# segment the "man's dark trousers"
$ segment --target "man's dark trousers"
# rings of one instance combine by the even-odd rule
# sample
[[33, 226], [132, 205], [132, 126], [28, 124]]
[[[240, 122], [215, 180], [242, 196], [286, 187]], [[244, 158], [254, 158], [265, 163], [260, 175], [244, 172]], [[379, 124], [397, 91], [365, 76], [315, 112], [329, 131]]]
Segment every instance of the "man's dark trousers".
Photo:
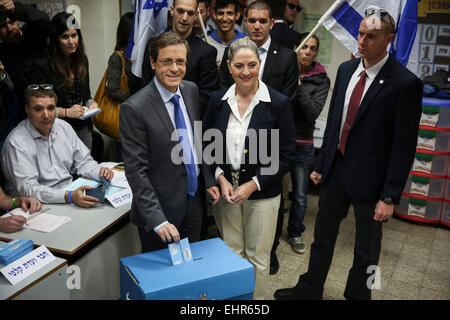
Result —
[[371, 296], [370, 286], [374, 277], [374, 269], [369, 266], [377, 266], [381, 248], [382, 229], [381, 222], [373, 220], [377, 200], [365, 200], [351, 199], [347, 194], [343, 183], [342, 170], [343, 157], [338, 149], [335, 156], [332, 168], [322, 188], [319, 201], [319, 210], [316, 220], [314, 235], [314, 241], [311, 246], [311, 250], [308, 271], [300, 277], [297, 287], [302, 296], [312, 299], [321, 299], [324, 285], [332, 260], [336, 241], [341, 221], [346, 217], [350, 205], [354, 206], [356, 234], [353, 265], [349, 272], [344, 295], [346, 299], [370, 300]]

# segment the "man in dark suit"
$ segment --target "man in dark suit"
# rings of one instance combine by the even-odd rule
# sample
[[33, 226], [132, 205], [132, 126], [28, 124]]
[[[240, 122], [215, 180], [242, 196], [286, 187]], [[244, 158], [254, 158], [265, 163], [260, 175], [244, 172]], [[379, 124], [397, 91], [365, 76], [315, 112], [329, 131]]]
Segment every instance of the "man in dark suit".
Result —
[[[151, 65], [155, 72], [155, 76], [151, 83], [122, 103], [120, 111], [120, 134], [126, 175], [133, 193], [131, 221], [138, 226], [143, 252], [165, 248], [171, 240], [177, 241], [187, 236], [190, 242], [199, 240], [203, 213], [202, 207], [204, 184], [203, 177], [197, 164], [201, 159], [201, 154], [195, 151], [201, 150], [201, 143], [194, 134], [194, 121], [201, 120], [198, 88], [194, 83], [182, 80], [186, 72], [188, 44], [178, 33], [163, 33], [152, 41], [150, 50]], [[214, 177], [212, 181], [208, 186], [215, 185]]]
[[[262, 62], [261, 67], [260, 80], [270, 87], [292, 98], [296, 90], [298, 82], [298, 69], [296, 57], [294, 51], [273, 42], [270, 36], [270, 30], [273, 26], [272, 12], [270, 6], [263, 1], [257, 0], [249, 5], [246, 11], [244, 20], [247, 28], [250, 39], [255, 42], [259, 49]], [[219, 74], [219, 84], [220, 88], [229, 88], [234, 82], [229, 71], [227, 63], [228, 57], [228, 49], [226, 49], [221, 64]]]
[[284, 11], [286, 4], [286, 0], [272, 0], [271, 4], [274, 21], [274, 26], [270, 31], [270, 35], [273, 42], [284, 46], [290, 49], [294, 49], [294, 46], [298, 46], [297, 39], [300, 38], [300, 34], [296, 31], [288, 27], [286, 23], [283, 19]]
[[[186, 72], [185, 79], [193, 82], [198, 86], [200, 94], [200, 98], [201, 116], [203, 116], [206, 106], [209, 100], [210, 93], [218, 88], [217, 83], [217, 66], [216, 62], [217, 50], [212, 46], [207, 44], [200, 38], [195, 35], [193, 31], [193, 25], [197, 14], [198, 0], [175, 0], [170, 9], [173, 20], [172, 31], [177, 33], [183, 37], [188, 42], [190, 52]], [[153, 79], [154, 73], [150, 66], [149, 48], [153, 39], [150, 39], [146, 47], [142, 69], [142, 87], [146, 86]]]
[[378, 274], [378, 263], [381, 247], [382, 223], [393, 214], [394, 205], [398, 203], [413, 161], [421, 112], [422, 82], [386, 52], [387, 47], [394, 37], [394, 20], [385, 10], [375, 11], [367, 9], [366, 16], [360, 24], [358, 36], [358, 48], [361, 58], [348, 61], [342, 64], [338, 70], [322, 146], [315, 168], [310, 177], [316, 183], [323, 182], [320, 198], [308, 271], [302, 275], [294, 288], [280, 289], [275, 292], [275, 299], [321, 299], [325, 282], [332, 259], [340, 222], [347, 214], [350, 204], [354, 207], [356, 226], [356, 235], [353, 265], [349, 272], [344, 295], [347, 299], [371, 299], [372, 282]]

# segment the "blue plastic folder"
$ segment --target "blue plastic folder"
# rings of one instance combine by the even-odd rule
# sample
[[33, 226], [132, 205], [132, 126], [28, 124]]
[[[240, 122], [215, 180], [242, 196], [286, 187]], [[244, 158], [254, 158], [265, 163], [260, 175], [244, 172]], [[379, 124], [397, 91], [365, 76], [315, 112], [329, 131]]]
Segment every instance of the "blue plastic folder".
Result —
[[32, 251], [34, 243], [31, 239], [17, 239], [9, 242], [5, 244], [0, 247], [0, 263], [6, 266], [25, 255]]

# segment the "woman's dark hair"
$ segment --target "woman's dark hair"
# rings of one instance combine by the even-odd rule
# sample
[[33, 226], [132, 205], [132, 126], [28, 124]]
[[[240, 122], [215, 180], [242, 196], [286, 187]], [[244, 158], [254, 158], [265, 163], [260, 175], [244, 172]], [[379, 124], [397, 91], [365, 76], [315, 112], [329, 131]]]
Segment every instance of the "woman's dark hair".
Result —
[[124, 51], [127, 47], [130, 34], [132, 29], [133, 23], [133, 16], [134, 16], [133, 12], [129, 12], [124, 14], [121, 18], [119, 23], [118, 26], [116, 34], [116, 41], [115, 50], [118, 51]]
[[[50, 23], [49, 32], [49, 55], [51, 68], [62, 76], [66, 86], [71, 87], [72, 83], [72, 79], [70, 77], [70, 72], [72, 71], [77, 79], [83, 81], [88, 75], [88, 62], [84, 46], [82, 35], [78, 23], [73, 15], [65, 12], [61, 12], [53, 17]], [[65, 31], [69, 30], [68, 26], [74, 25], [78, 35], [78, 44], [76, 52], [70, 55], [69, 60], [66, 59], [60, 49], [59, 38]]]
[[[301, 33], [298, 37], [297, 41], [298, 45], [302, 44], [300, 43], [310, 34], [307, 32], [305, 33]], [[316, 35], [312, 35], [311, 38], [314, 38], [316, 40], [317, 44], [317, 52], [319, 49], [320, 44], [319, 39]]]

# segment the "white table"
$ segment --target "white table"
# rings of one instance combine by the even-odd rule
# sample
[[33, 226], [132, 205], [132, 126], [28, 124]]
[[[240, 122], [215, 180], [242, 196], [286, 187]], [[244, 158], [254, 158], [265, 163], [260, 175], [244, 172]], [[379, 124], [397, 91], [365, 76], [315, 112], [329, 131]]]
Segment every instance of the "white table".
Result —
[[[51, 299], [66, 300], [70, 299], [70, 293], [66, 286], [67, 274], [67, 260], [56, 257], [53, 261], [16, 284], [17, 285], [11, 285], [2, 274], [0, 277], [0, 299], [3, 300], [7, 299], [24, 300], [47, 300]], [[0, 241], [0, 246], [5, 243]]]
[[120, 258], [141, 253], [141, 248], [137, 228], [129, 222], [129, 212], [132, 204], [127, 204], [118, 208], [114, 208], [108, 204], [102, 204], [96, 207], [86, 209], [66, 204], [45, 204], [52, 209], [46, 213], [55, 215], [71, 217], [71, 220], [50, 233], [44, 233], [23, 229], [15, 233], [0, 233], [0, 240], [7, 241], [19, 238], [30, 239], [34, 241], [35, 246], [45, 245], [54, 255], [68, 260], [69, 265], [78, 266], [80, 271], [80, 289], [74, 289], [70, 290], [71, 299], [118, 299], [120, 295], [119, 268]]

